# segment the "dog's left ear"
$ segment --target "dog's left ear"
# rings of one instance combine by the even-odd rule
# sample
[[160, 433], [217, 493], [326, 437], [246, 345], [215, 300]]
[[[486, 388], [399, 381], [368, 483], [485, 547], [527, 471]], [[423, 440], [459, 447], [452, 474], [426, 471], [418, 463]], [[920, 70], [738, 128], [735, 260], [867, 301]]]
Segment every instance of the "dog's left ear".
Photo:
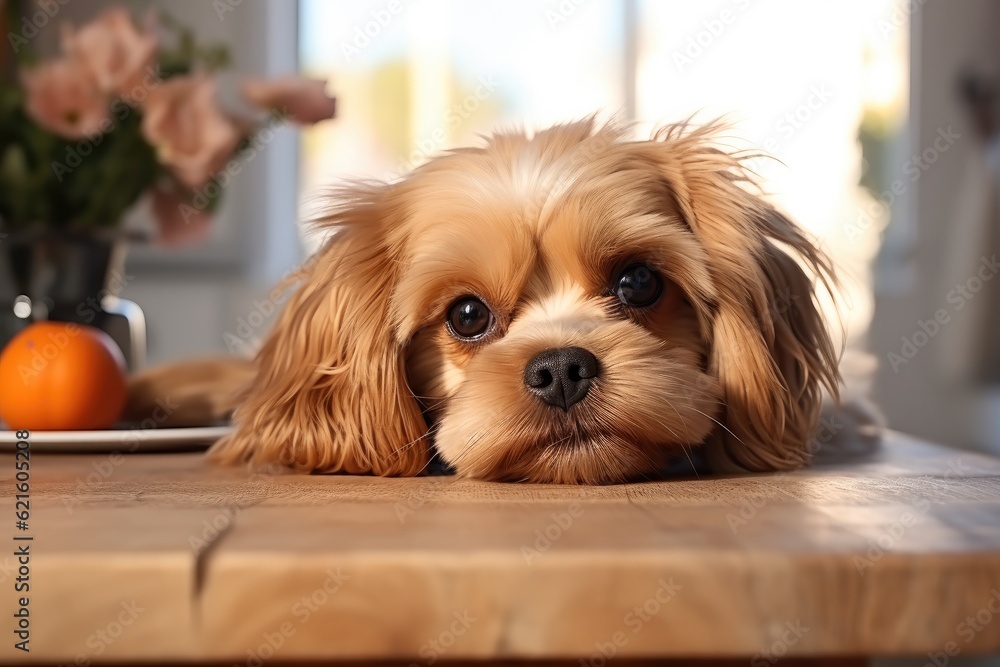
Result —
[[709, 269], [718, 297], [713, 309], [709, 371], [720, 379], [724, 394], [723, 428], [716, 430], [705, 444], [710, 465], [718, 472], [786, 470], [800, 467], [809, 460], [811, 443], [817, 430], [824, 387], [836, 399], [839, 383], [838, 358], [816, 299], [816, 282], [829, 289], [835, 281], [829, 260], [796, 225], [745, 186], [752, 185], [739, 159], [711, 145], [712, 127], [691, 131], [682, 126], [671, 126], [663, 130], [644, 146], [652, 151], [680, 213], [703, 246], [709, 258]]
[[214, 445], [209, 456], [219, 463], [249, 463], [258, 467], [277, 463], [303, 471], [415, 475], [425, 466], [429, 455], [424, 435], [427, 429], [419, 407], [406, 382], [402, 349], [389, 309], [401, 262], [401, 239], [389, 240], [395, 227], [383, 204], [387, 187], [357, 188], [343, 195], [341, 206], [331, 213], [326, 223], [337, 232], [297, 274], [298, 284], [257, 357], [257, 372], [234, 414], [235, 432]]

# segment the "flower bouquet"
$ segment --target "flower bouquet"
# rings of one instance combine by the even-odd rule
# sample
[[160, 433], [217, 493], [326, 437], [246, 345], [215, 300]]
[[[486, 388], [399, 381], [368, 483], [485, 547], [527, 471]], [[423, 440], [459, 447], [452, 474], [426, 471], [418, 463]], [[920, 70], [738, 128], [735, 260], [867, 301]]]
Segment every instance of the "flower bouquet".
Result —
[[225, 186], [241, 168], [240, 153], [255, 149], [255, 134], [285, 120], [308, 125], [333, 117], [336, 101], [325, 93], [326, 81], [293, 77], [243, 80], [240, 90], [249, 110], [238, 114], [222, 107], [217, 98], [217, 73], [229, 63], [225, 46], [197, 44], [191, 31], [165, 16], [148, 15], [137, 21], [123, 8], [113, 6], [82, 27], [62, 26], [59, 56], [39, 62], [25, 48], [19, 49], [15, 81], [0, 85], [0, 232], [29, 229], [57, 229], [75, 233], [120, 226], [125, 211], [148, 194], [160, 241], [172, 245], [203, 237]]
[[[158, 240], [166, 246], [192, 242], [205, 237], [224, 190], [279, 123], [313, 124], [334, 116], [335, 100], [326, 94], [326, 81], [291, 76], [275, 79], [244, 79], [238, 87], [243, 99], [240, 111], [225, 108], [218, 99], [219, 73], [230, 61], [224, 45], [199, 45], [191, 31], [164, 14], [137, 18], [121, 7], [110, 7], [85, 26], [61, 26], [58, 56], [40, 60], [31, 53], [26, 39], [12, 42], [18, 60], [0, 67], [0, 346], [31, 322], [45, 319], [85, 323], [112, 330], [116, 316], [128, 320], [129, 332], [141, 332], [139, 308], [124, 311], [116, 282], [123, 273], [124, 240], [135, 235], [122, 229], [126, 211], [147, 196]], [[144, 334], [130, 333], [121, 344], [122, 350], [139, 349]], [[9, 16], [8, 26], [20, 25], [17, 16]], [[0, 1], [0, 10], [19, 6]]]

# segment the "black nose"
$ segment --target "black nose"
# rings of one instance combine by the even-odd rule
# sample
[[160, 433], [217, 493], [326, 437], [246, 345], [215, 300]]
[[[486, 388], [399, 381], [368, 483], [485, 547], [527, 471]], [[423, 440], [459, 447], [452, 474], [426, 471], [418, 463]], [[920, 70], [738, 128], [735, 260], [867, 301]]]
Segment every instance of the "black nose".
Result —
[[546, 350], [538, 354], [527, 363], [524, 373], [524, 380], [529, 389], [547, 403], [565, 410], [585, 397], [588, 392], [592, 379], [598, 375], [598, 363], [593, 354], [579, 346]]

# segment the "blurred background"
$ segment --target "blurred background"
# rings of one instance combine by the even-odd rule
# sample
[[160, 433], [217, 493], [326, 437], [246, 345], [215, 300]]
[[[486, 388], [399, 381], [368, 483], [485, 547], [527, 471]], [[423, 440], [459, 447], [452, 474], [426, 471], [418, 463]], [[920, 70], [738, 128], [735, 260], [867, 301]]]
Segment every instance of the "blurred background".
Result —
[[[995, 132], [1000, 6], [989, 0], [774, 0], [668, 1], [616, 0], [511, 0], [500, 2], [441, 0], [216, 0], [20, 2], [4, 33], [21, 36], [42, 55], [59, 50], [61, 24], [83, 24], [109, 5], [123, 5], [141, 17], [151, 6], [192, 27], [198, 38], [229, 45], [231, 68], [219, 78], [221, 95], [234, 95], [228, 76], [297, 74], [325, 79], [338, 104], [336, 119], [301, 129], [288, 125], [271, 131], [228, 184], [206, 239], [176, 247], [132, 243], [116, 293], [141, 306], [146, 318], [149, 363], [214, 354], [250, 354], [278, 308], [271, 289], [320, 242], [298, 223], [320, 207], [325, 186], [350, 178], [393, 179], [446, 148], [478, 142], [481, 134], [516, 125], [532, 129], [594, 113], [635, 123], [641, 135], [660, 123], [725, 116], [731, 128], [724, 142], [736, 149], [763, 149], [776, 159], [754, 159], [753, 166], [775, 201], [813, 234], [841, 268], [845, 290], [839, 313], [846, 344], [845, 368], [851, 390], [871, 394], [892, 427], [940, 442], [1000, 453], [1000, 366], [996, 345], [1000, 311], [1000, 289], [993, 283], [999, 226], [1000, 147]], [[149, 222], [149, 203], [144, 199], [126, 215], [137, 229]], [[0, 66], [11, 77], [15, 58], [5, 49]]]

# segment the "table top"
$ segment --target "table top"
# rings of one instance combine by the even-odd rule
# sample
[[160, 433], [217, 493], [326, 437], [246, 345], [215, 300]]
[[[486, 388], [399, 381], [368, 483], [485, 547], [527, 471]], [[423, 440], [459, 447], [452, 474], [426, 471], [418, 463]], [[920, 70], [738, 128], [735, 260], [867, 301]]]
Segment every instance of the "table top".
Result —
[[14, 548], [30, 544], [30, 655], [3, 641], [0, 661], [108, 659], [211, 659], [252, 663], [255, 657], [401, 659], [431, 664], [439, 658], [591, 658], [594, 665], [609, 651], [621, 656], [764, 656], [899, 655], [956, 650], [965, 656], [1000, 651], [1000, 590], [1000, 459], [936, 446], [891, 432], [879, 452], [861, 462], [776, 475], [691, 479], [599, 487], [483, 483], [446, 477], [391, 479], [345, 476], [262, 475], [208, 466], [199, 454], [32, 454], [29, 530], [15, 530], [15, 457], [0, 455], [0, 481], [10, 536], [32, 537], [0, 552], [0, 613], [9, 620], [20, 606], [12, 585], [19, 574]]

